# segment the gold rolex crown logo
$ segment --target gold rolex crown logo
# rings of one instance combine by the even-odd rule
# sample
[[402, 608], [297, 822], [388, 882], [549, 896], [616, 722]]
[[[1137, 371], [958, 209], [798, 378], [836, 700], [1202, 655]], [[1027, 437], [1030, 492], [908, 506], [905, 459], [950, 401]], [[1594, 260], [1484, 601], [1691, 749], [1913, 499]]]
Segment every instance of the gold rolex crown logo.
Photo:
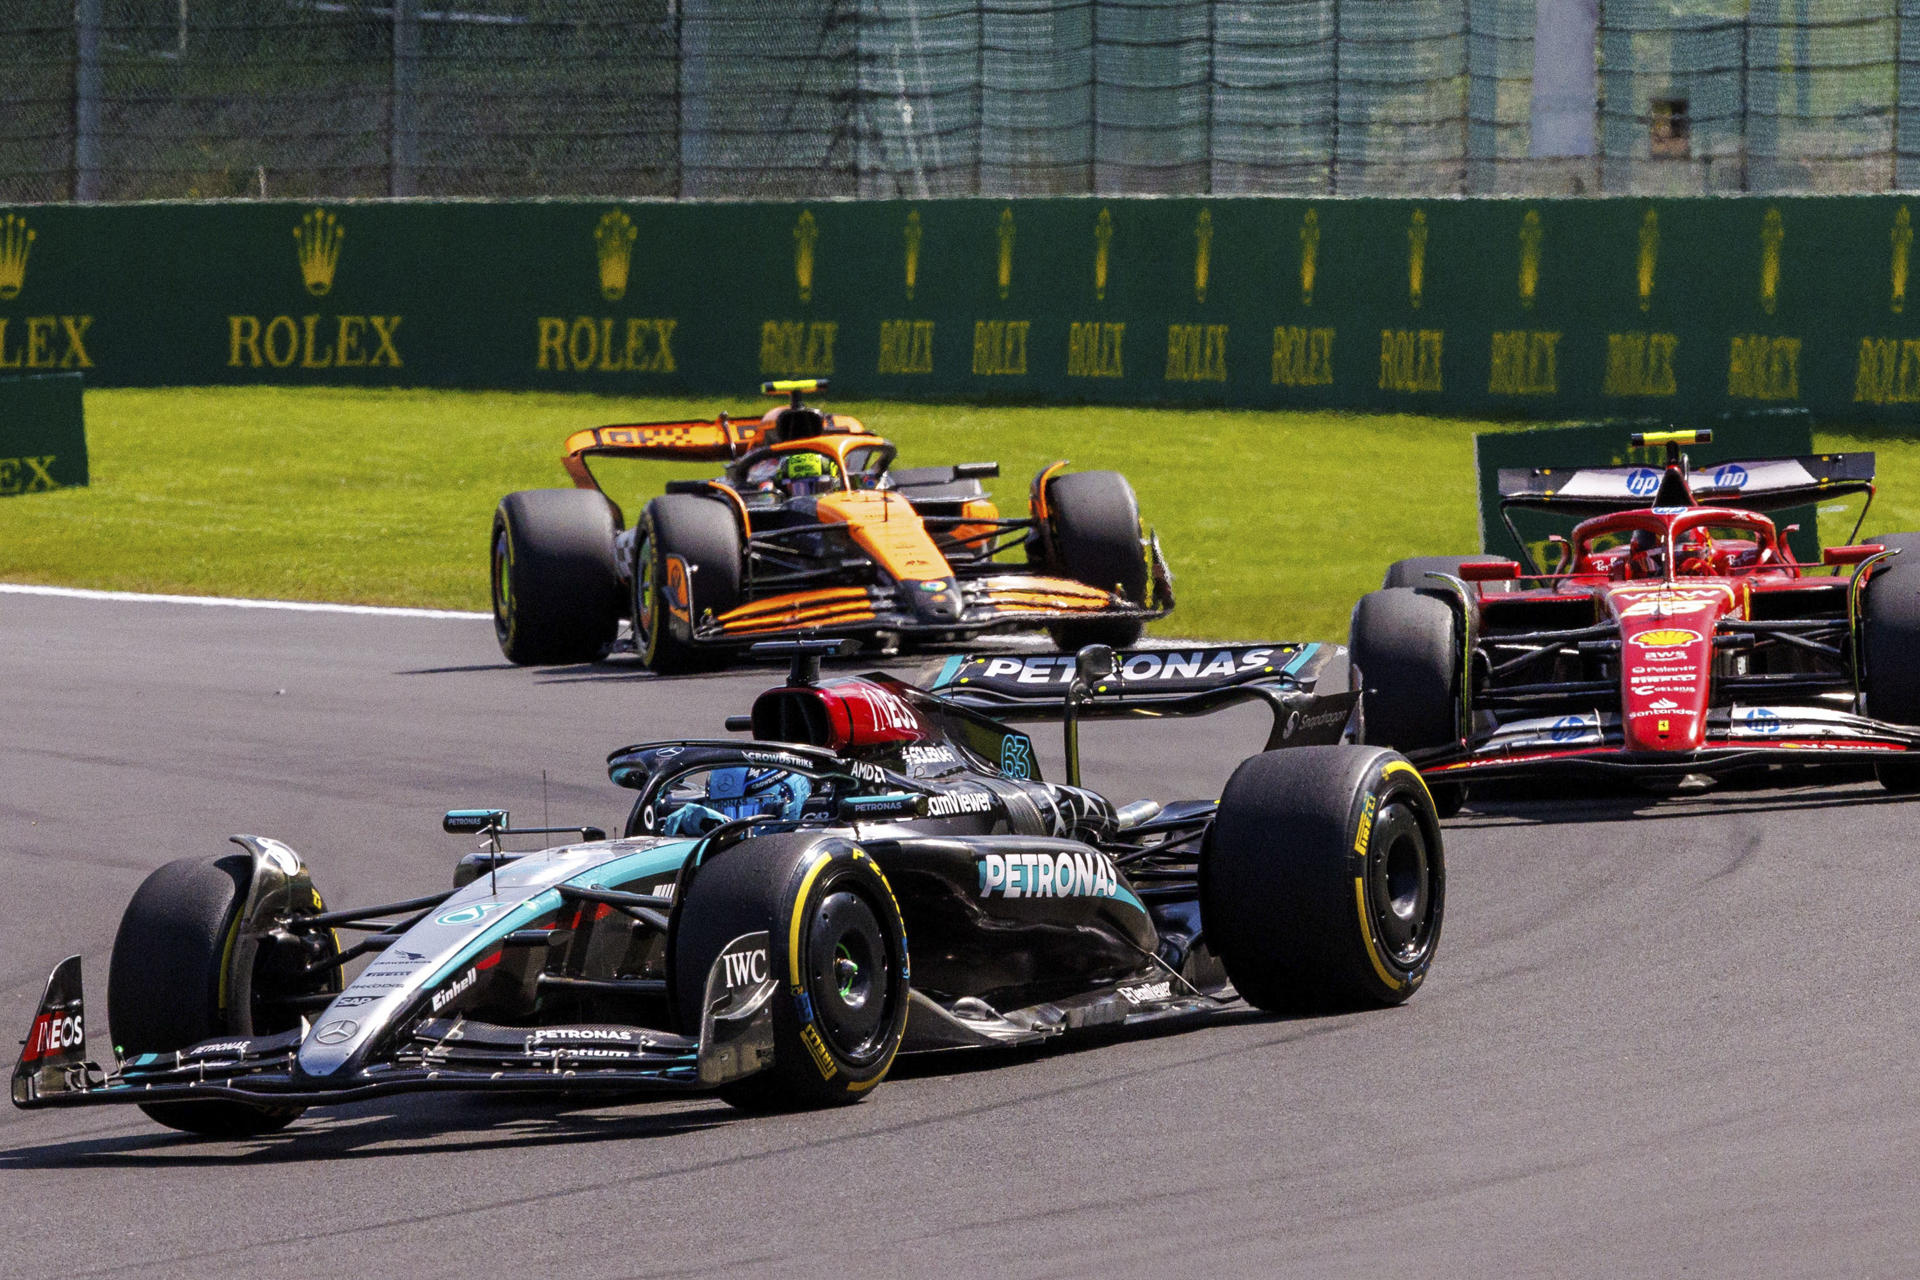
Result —
[[1905, 307], [1913, 231], [1909, 207], [1903, 204], [1897, 212], [1890, 235], [1892, 252], [1891, 267], [1891, 290], [1890, 309], [1895, 313], [1901, 313]]
[[1099, 301], [1106, 301], [1106, 274], [1112, 262], [1112, 252], [1114, 248], [1114, 215], [1105, 209], [1100, 209], [1100, 218], [1092, 227], [1092, 295]]
[[1003, 208], [996, 231], [998, 246], [996, 261], [996, 280], [999, 297], [1003, 299], [1008, 297], [1012, 279], [1014, 245], [1016, 232], [1013, 212], [1010, 207]]
[[904, 268], [906, 298], [912, 301], [917, 283], [918, 265], [923, 236], [921, 213], [917, 209], [909, 212], [904, 229], [905, 259]]
[[1760, 294], [1763, 310], [1769, 315], [1774, 314], [1777, 307], [1781, 260], [1781, 249], [1784, 238], [1784, 225], [1782, 216], [1777, 208], [1769, 208], [1764, 216], [1761, 234], [1762, 254]]
[[637, 237], [637, 230], [625, 211], [615, 209], [604, 214], [597, 223], [593, 235], [597, 250], [599, 283], [603, 296], [610, 301], [618, 301], [624, 296], [629, 282], [632, 248]]
[[1299, 233], [1300, 245], [1300, 278], [1302, 305], [1312, 306], [1317, 273], [1318, 256], [1321, 234], [1316, 208], [1309, 207], [1304, 213]]
[[1198, 215], [1195, 228], [1196, 248], [1194, 279], [1196, 301], [1203, 304], [1206, 300], [1211, 271], [1211, 249], [1214, 232], [1210, 211], [1203, 208]]
[[1408, 289], [1410, 306], [1417, 309], [1421, 306], [1424, 293], [1426, 258], [1429, 235], [1425, 211], [1416, 209], [1412, 214], [1408, 232]]
[[1110, 252], [1114, 231], [1113, 219], [1109, 210], [1103, 207], [1098, 217], [1095, 227], [1096, 250], [1094, 269], [1096, 299], [1103, 301], [1107, 287], [1110, 265]]
[[298, 262], [305, 287], [314, 296], [325, 296], [332, 287], [345, 230], [334, 216], [319, 207], [303, 217], [292, 233], [296, 241]]
[[800, 303], [810, 303], [815, 271], [815, 256], [819, 233], [816, 219], [810, 210], [803, 210], [798, 217], [793, 234], [795, 245], [794, 268]]
[[1639, 304], [1641, 311], [1649, 311], [1655, 282], [1660, 235], [1656, 210], [1650, 208], [1645, 211], [1638, 236], [1639, 247], [1636, 270]]
[[1530, 209], [1524, 215], [1519, 235], [1521, 250], [1518, 284], [1519, 295], [1524, 308], [1531, 308], [1535, 304], [1540, 270], [1541, 248], [1544, 236], [1543, 226], [1538, 211]]
[[27, 226], [25, 219], [9, 213], [4, 219], [0, 219], [0, 300], [11, 300], [19, 294], [24, 285], [30, 250], [37, 233]]

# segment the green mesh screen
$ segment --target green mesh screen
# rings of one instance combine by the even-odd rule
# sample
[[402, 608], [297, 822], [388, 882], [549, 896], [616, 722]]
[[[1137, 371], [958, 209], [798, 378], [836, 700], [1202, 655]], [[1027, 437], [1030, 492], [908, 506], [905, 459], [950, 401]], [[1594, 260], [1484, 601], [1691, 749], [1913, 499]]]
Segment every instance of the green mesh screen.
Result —
[[734, 198], [1179, 193], [1693, 192], [1888, 189], [1920, 182], [1920, 0], [1589, 0], [1549, 11], [1580, 14], [1596, 65], [1588, 153], [1544, 156], [1534, 144], [1537, 0], [731, 0], [11, 0], [0, 46], [0, 199], [559, 194]]

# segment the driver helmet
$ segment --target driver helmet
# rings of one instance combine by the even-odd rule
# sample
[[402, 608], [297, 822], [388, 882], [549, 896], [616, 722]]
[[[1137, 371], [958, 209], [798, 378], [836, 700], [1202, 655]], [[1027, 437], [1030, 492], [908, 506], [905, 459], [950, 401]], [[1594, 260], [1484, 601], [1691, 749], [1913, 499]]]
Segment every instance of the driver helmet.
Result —
[[1678, 558], [1677, 571], [1684, 574], [1688, 573], [1706, 575], [1714, 574], [1716, 568], [1714, 558], [1716, 549], [1710, 533], [1704, 527], [1695, 527], [1687, 532], [1685, 539], [1676, 549]]
[[664, 819], [661, 830], [667, 836], [687, 837], [705, 834], [725, 823], [747, 817], [768, 817], [791, 821], [799, 819], [812, 792], [812, 784], [804, 776], [776, 769], [756, 770], [735, 766], [712, 770], [704, 794], [681, 805]]
[[809, 451], [791, 453], [784, 459], [776, 476], [781, 488], [792, 496], [806, 496], [829, 491], [838, 488], [838, 467], [833, 460], [821, 454]]
[[1665, 549], [1663, 540], [1658, 533], [1645, 529], [1637, 529], [1632, 532], [1629, 542], [1628, 570], [1630, 577], [1658, 576], [1665, 570]]

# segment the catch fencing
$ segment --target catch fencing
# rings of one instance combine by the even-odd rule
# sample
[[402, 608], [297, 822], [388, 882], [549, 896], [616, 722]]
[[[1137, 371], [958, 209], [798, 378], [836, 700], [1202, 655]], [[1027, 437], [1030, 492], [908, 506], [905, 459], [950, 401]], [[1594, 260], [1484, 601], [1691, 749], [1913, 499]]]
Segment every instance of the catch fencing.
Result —
[[0, 201], [436, 196], [781, 199], [1163, 194], [1424, 195], [1883, 191], [1920, 186], [1920, 0], [1077, 0], [212, 0], [11, 0], [0, 45]]

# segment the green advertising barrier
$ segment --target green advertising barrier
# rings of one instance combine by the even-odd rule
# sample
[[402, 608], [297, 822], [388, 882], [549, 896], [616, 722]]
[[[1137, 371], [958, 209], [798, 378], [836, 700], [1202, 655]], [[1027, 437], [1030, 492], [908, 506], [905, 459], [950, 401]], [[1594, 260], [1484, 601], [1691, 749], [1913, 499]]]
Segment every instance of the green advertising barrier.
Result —
[[23, 207], [0, 211], [0, 373], [85, 371], [94, 386], [239, 383], [541, 388], [742, 395], [763, 376], [831, 374], [841, 394], [915, 398], [1347, 408], [1547, 419], [1587, 416], [1691, 417], [1741, 406], [1806, 405], [1822, 419], [1909, 423], [1920, 400], [1920, 316], [1909, 310], [1912, 204], [1898, 196], [1793, 198], [1322, 200], [1263, 198], [982, 200], [720, 204], [593, 201], [217, 203]]
[[36, 493], [88, 485], [89, 478], [80, 375], [71, 374], [0, 379], [0, 497]]
[[[1503, 520], [1499, 502], [1498, 473], [1501, 468], [1647, 467], [1650, 485], [1664, 468], [1664, 446], [1634, 447], [1628, 442], [1632, 432], [1659, 429], [1661, 421], [1617, 421], [1475, 435], [1475, 448], [1482, 550], [1538, 567], [1552, 560], [1541, 553], [1548, 534], [1568, 534], [1574, 520], [1534, 511], [1513, 511]], [[1813, 453], [1811, 415], [1804, 410], [1738, 412], [1693, 425], [1711, 426], [1714, 435], [1710, 443], [1688, 446], [1684, 451], [1692, 470], [1704, 472], [1722, 463], [1770, 457], [1804, 456]], [[1799, 525], [1785, 535], [1796, 559], [1816, 564], [1820, 557], [1816, 506], [1783, 509], [1772, 516], [1780, 530]]]

